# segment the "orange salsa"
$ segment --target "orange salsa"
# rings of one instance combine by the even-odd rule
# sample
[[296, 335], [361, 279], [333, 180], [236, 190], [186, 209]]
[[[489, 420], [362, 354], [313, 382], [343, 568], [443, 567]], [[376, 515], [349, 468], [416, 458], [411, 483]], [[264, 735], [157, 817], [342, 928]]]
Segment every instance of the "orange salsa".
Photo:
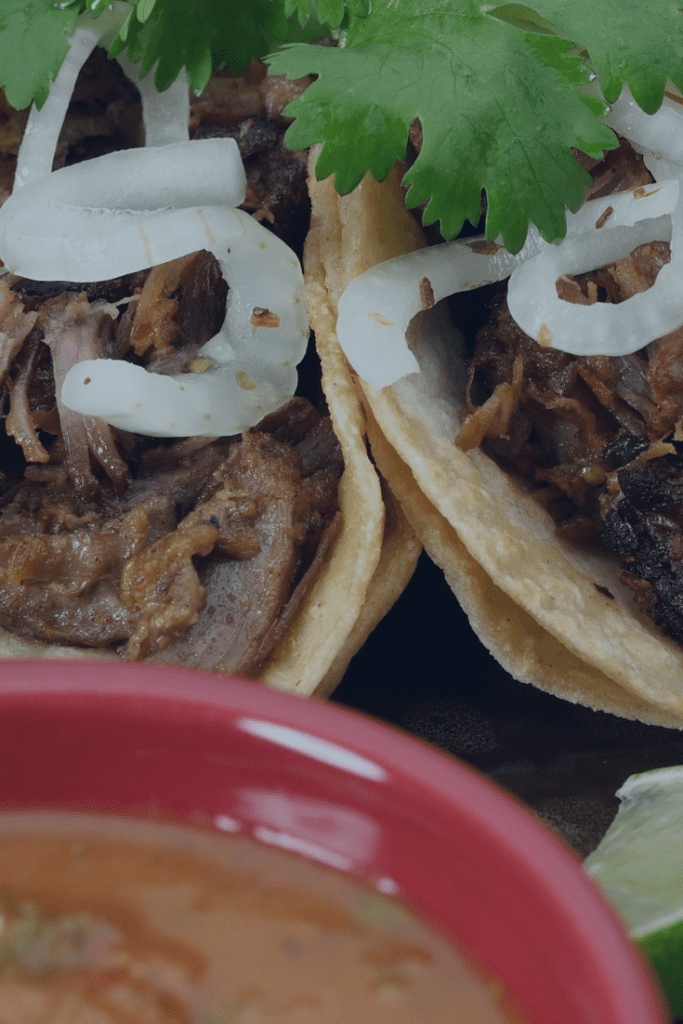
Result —
[[8, 813], [0, 816], [0, 1024], [272, 1024], [503, 1024], [508, 1021], [495, 986], [481, 981], [447, 940], [400, 904], [327, 868], [243, 837], [154, 822], [69, 814]]

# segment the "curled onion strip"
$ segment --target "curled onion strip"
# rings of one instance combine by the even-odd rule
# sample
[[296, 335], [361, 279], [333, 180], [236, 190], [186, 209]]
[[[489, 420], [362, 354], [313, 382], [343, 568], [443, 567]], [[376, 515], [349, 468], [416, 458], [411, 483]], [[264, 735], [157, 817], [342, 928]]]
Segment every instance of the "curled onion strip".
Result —
[[130, 60], [125, 53], [121, 53], [116, 59], [125, 74], [137, 87], [141, 95], [146, 146], [162, 146], [173, 143], [187, 141], [189, 136], [190, 101], [186, 75], [183, 68], [176, 80], [163, 92], [158, 91], [150, 74], [141, 79], [139, 72], [139, 66]]
[[64, 168], [25, 186], [0, 208], [0, 250], [3, 260], [12, 272], [37, 280], [98, 281], [145, 269], [193, 251], [187, 247], [190, 238], [202, 238], [198, 248], [210, 248], [210, 239], [200, 206], [238, 206], [245, 198], [246, 178], [236, 142], [232, 139], [207, 139], [158, 147], [116, 152]]
[[[282, 241], [237, 207], [244, 199], [247, 179], [234, 139], [188, 140], [189, 98], [184, 80], [160, 96], [125, 58], [119, 62], [140, 86], [147, 148], [117, 152], [50, 173], [56, 142], [78, 72], [103, 32], [81, 18], [67, 59], [42, 110], [30, 113], [31, 128], [13, 194], [0, 211], [0, 257], [12, 272], [40, 280], [99, 281], [142, 270], [206, 248], [216, 256], [229, 287], [223, 328], [200, 350], [202, 372], [167, 377], [119, 360], [88, 360], [72, 366], [63, 384], [61, 400], [69, 408], [86, 416], [95, 416], [124, 429], [153, 436], [228, 435], [248, 429], [294, 394], [297, 380], [296, 366], [306, 351], [308, 327], [303, 301], [303, 277], [297, 257]], [[122, 15], [114, 4], [112, 25], [104, 24], [103, 31], [110, 32]]]
[[[609, 196], [585, 205], [579, 214], [599, 215], [585, 230], [527, 261], [513, 272], [508, 287], [508, 304], [511, 314], [523, 331], [540, 342], [577, 355], [627, 355], [683, 324], [683, 296], [679, 285], [683, 275], [683, 213], [681, 209], [679, 179], [674, 179], [628, 193]], [[661, 269], [652, 287], [618, 304], [599, 303], [583, 306], [563, 301], [557, 294], [556, 281], [562, 274], [578, 274], [626, 257], [635, 246], [655, 239], [671, 240], [671, 262]], [[594, 227], [600, 220], [600, 206], [614, 211], [601, 228]]]
[[[210, 206], [201, 211], [203, 222], [188, 222], [176, 239], [178, 245], [171, 256], [168, 248], [157, 263], [206, 247], [216, 255], [229, 286], [226, 317], [220, 332], [198, 351], [213, 364], [203, 372], [168, 376], [156, 374], [121, 360], [84, 361], [71, 368], [62, 387], [62, 400], [68, 407], [88, 416], [97, 416], [120, 428], [154, 436], [231, 435], [246, 429], [283, 404], [295, 391], [297, 380], [296, 365], [305, 353], [309, 328], [301, 299], [303, 283], [299, 262], [289, 248], [244, 211]], [[254, 310], [267, 309], [279, 326], [253, 326]], [[160, 236], [170, 239], [172, 226]]]
[[[550, 245], [531, 225], [524, 248], [515, 255], [482, 236], [444, 243], [381, 263], [351, 281], [340, 300], [337, 335], [347, 358], [358, 374], [377, 387], [384, 387], [420, 368], [408, 346], [405, 335], [410, 320], [425, 307], [425, 280], [434, 303], [450, 295], [511, 277], [508, 299], [513, 317], [527, 333], [536, 338], [546, 323], [554, 345], [572, 352], [593, 353], [626, 354], [683, 323], [683, 305], [674, 285], [683, 248], [678, 179], [654, 186], [589, 201], [575, 215], [568, 214], [567, 238], [559, 245]], [[672, 264], [662, 269], [653, 288], [618, 305], [577, 306], [558, 299], [555, 284], [560, 274], [582, 272], [624, 256], [641, 242], [672, 238], [672, 212], [676, 230], [672, 245]], [[605, 312], [609, 318], [620, 310], [618, 327], [611, 329], [610, 339], [618, 332], [619, 351], [605, 347], [598, 323]], [[628, 305], [638, 298], [639, 315]], [[657, 332], [644, 341], [641, 331]], [[577, 329], [576, 313], [582, 318]]]
[[[678, 283], [683, 279], [683, 214], [679, 208], [679, 179], [683, 177], [683, 106], [666, 98], [656, 115], [644, 114], [626, 88], [603, 120], [638, 147], [659, 185], [589, 201], [575, 215], [567, 214], [567, 238], [557, 246], [545, 242], [532, 224], [524, 248], [515, 256], [485, 238], [461, 239], [399, 257], [376, 266], [350, 283], [340, 301], [337, 331], [342, 348], [356, 372], [379, 388], [420, 369], [404, 338], [408, 323], [425, 306], [421, 280], [427, 278], [435, 300], [511, 276], [508, 298], [511, 313], [523, 331], [543, 342], [576, 354], [625, 355], [683, 325], [683, 301]], [[672, 261], [660, 270], [655, 286], [616, 305], [598, 303], [585, 307], [558, 299], [555, 282], [560, 275], [587, 271], [628, 255], [635, 246], [656, 239], [671, 240]], [[597, 82], [587, 89], [599, 96]]]
[[95, 46], [116, 33], [127, 13], [123, 3], [117, 2], [109, 9], [104, 11], [96, 23], [89, 19], [81, 18], [71, 40], [68, 52], [42, 108], [38, 110], [34, 105], [31, 109], [18, 155], [14, 186], [15, 193], [31, 181], [50, 174], [61, 128], [79, 72]]
[[[641, 109], [633, 98], [628, 88], [625, 85], [620, 96], [611, 106], [607, 114], [601, 119], [620, 135], [651, 151], [659, 159], [683, 168], [683, 106], [665, 97], [659, 110], [654, 114], [647, 114]], [[598, 96], [595, 84], [591, 91]]]
[[533, 227], [523, 248], [516, 256], [482, 236], [471, 239], [461, 239], [412, 252], [376, 265], [351, 281], [341, 297], [338, 306], [337, 335], [343, 351], [356, 372], [377, 387], [384, 387], [413, 372], [419, 372], [419, 366], [406, 341], [406, 332], [411, 319], [427, 306], [425, 291], [430, 290], [430, 301], [436, 302], [456, 292], [470, 290], [508, 277], [515, 266], [548, 246]]

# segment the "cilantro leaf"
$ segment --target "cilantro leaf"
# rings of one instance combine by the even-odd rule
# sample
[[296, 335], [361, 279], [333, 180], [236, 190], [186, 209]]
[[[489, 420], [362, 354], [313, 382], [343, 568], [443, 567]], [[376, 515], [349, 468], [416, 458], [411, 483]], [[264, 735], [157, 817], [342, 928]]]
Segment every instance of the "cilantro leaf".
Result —
[[67, 35], [74, 31], [80, 10], [79, 0], [66, 6], [56, 6], [49, 0], [3, 0], [0, 11], [0, 86], [4, 86], [8, 102], [17, 109], [27, 107], [34, 98], [41, 107], [48, 95], [50, 82], [55, 78], [68, 51]]
[[319, 179], [335, 173], [335, 187], [343, 194], [353, 189], [367, 171], [382, 180], [397, 160], [405, 156], [409, 125], [419, 117], [423, 134], [423, 149], [403, 180], [410, 186], [405, 202], [412, 207], [429, 200], [424, 216], [426, 224], [440, 220], [443, 237], [455, 237], [466, 219], [478, 223], [482, 188], [488, 197], [487, 235], [492, 238], [500, 233], [507, 248], [516, 252], [524, 242], [530, 220], [549, 241], [563, 237], [566, 231], [565, 204], [575, 211], [583, 202], [588, 176], [575, 162], [571, 146], [597, 157], [616, 144], [614, 134], [597, 119], [605, 105], [580, 93], [575, 86], [588, 81], [589, 71], [582, 58], [572, 52], [573, 42], [557, 36], [523, 31], [483, 12], [477, 0], [375, 0], [369, 19], [350, 19], [340, 49], [292, 46], [268, 58], [273, 73], [296, 78], [308, 73], [320, 76], [286, 111], [296, 119], [287, 134], [288, 145], [298, 149], [319, 141], [324, 142], [315, 172]]
[[362, 18], [367, 17], [371, 9], [371, 0], [285, 0], [284, 11], [287, 18], [297, 12], [301, 26], [304, 25], [312, 16], [320, 23], [326, 24], [333, 28], [337, 28], [342, 22], [347, 9], [352, 14]]
[[[253, 58], [259, 58], [283, 42], [293, 40], [313, 41], [329, 34], [329, 28], [320, 24], [315, 12], [339, 3], [342, 16], [347, 4], [358, 14], [367, 13], [368, 0], [183, 0], [127, 0], [126, 5], [118, 5], [125, 19], [110, 48], [110, 56], [116, 56], [126, 49], [132, 61], [142, 60], [141, 70], [144, 74], [154, 67], [155, 85], [161, 90], [168, 87], [186, 66], [190, 87], [200, 92], [207, 83], [212, 71], [223, 66], [234, 72], [242, 72]], [[109, 5], [102, 0], [0, 0], [0, 85], [5, 87], [7, 99], [16, 108], [26, 107], [33, 100], [42, 105], [68, 51], [68, 35], [72, 34], [82, 14], [98, 18]], [[286, 4], [299, 13], [299, 18], [287, 17]]]
[[[314, 40], [330, 33], [316, 19], [309, 0], [295, 0], [291, 7], [299, 12], [299, 19], [287, 18], [288, 10], [283, 0], [187, 0], [182, 4], [175, 0], [130, 0], [135, 6], [110, 48], [110, 56], [116, 56], [126, 48], [132, 60], [142, 59], [140, 74], [145, 75], [154, 67], [155, 86], [162, 91], [170, 86], [184, 66], [190, 87], [196, 92], [202, 92], [214, 70], [223, 66], [233, 73], [242, 73], [253, 59], [258, 59], [275, 46], [292, 39]], [[364, 0], [318, 0], [319, 7], [332, 3], [362, 3]], [[306, 7], [306, 18], [300, 14]]]
[[[154, 77], [156, 88], [162, 91], [170, 86], [185, 66], [190, 88], [198, 92], [205, 87], [214, 68], [224, 66], [234, 73], [243, 72], [253, 58], [263, 55], [277, 39], [287, 38], [287, 24], [282, 6], [269, 0], [224, 0], [190, 0], [181, 4], [174, 0], [137, 0], [134, 18], [128, 20], [109, 51], [116, 56], [126, 45], [132, 54], [144, 50], [141, 68], [142, 76], [156, 65]], [[145, 44], [141, 45], [144, 30], [149, 23], [151, 30]]]
[[583, 2], [575, 0], [534, 0], [532, 6], [537, 12], [587, 51], [597, 74], [601, 90], [606, 99], [612, 103], [619, 97], [623, 84], [627, 84], [636, 102], [648, 113], [655, 113], [662, 101], [666, 81], [670, 77], [679, 89], [683, 89], [683, 20], [677, 0], [606, 0]]

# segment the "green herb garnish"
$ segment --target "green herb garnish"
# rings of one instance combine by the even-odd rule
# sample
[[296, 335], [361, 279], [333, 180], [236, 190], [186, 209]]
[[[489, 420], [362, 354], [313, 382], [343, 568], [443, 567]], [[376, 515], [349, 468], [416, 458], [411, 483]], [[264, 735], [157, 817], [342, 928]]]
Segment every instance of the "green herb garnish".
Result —
[[[141, 71], [143, 75], [153, 68], [155, 84], [161, 92], [176, 79], [182, 68], [186, 69], [189, 85], [197, 93], [204, 89], [213, 71], [224, 66], [234, 73], [242, 73], [253, 59], [257, 59], [283, 43], [313, 40], [329, 34], [330, 26], [323, 26], [316, 15], [320, 9], [323, 22], [328, 8], [333, 8], [344, 0], [213, 0], [117, 0], [114, 6], [121, 11], [123, 24], [109, 47], [110, 56], [115, 56], [125, 50], [132, 61], [142, 60]], [[66, 56], [69, 44], [67, 36], [73, 32], [80, 15], [88, 12], [95, 20], [112, 7], [111, 0], [0, 0], [0, 86], [4, 86], [9, 103], [20, 110], [35, 100], [40, 108], [47, 97], [50, 83], [56, 76]], [[365, 0], [350, 0], [356, 9], [361, 10]]]
[[347, 14], [338, 49], [292, 45], [268, 58], [272, 72], [294, 78], [313, 73], [319, 79], [286, 109], [295, 119], [286, 141], [293, 149], [324, 142], [315, 173], [321, 179], [333, 173], [339, 193], [352, 191], [367, 171], [381, 179], [405, 153], [409, 127], [414, 118], [421, 120], [424, 142], [420, 155], [405, 177], [409, 207], [427, 202], [424, 223], [439, 222], [444, 238], [456, 237], [467, 218], [475, 225], [480, 217], [482, 188], [487, 196], [486, 234], [491, 240], [500, 234], [510, 252], [520, 250], [531, 221], [549, 241], [560, 240], [566, 233], [565, 207], [578, 210], [590, 180], [570, 152], [573, 147], [597, 158], [616, 145], [615, 135], [599, 119], [606, 105], [580, 91], [595, 70], [604, 96], [613, 102], [627, 83], [638, 103], [650, 114], [660, 107], [667, 78], [683, 88], [683, 16], [671, 0], [650, 0], [641, 4], [619, 0], [537, 0], [532, 7], [487, 5], [475, 0], [373, 0], [372, 13], [364, 20]]
[[[242, 72], [252, 58], [267, 56], [273, 72], [294, 79], [311, 73], [319, 77], [286, 111], [295, 118], [286, 140], [294, 150], [323, 142], [315, 173], [321, 178], [333, 173], [341, 194], [351, 191], [368, 171], [381, 180], [405, 153], [410, 124], [419, 117], [424, 141], [420, 155], [405, 177], [408, 206], [426, 204], [425, 224], [439, 222], [444, 238], [456, 237], [466, 220], [478, 222], [483, 189], [487, 198], [486, 234], [492, 239], [500, 235], [511, 252], [522, 247], [530, 221], [552, 242], [565, 237], [565, 209], [578, 210], [589, 178], [576, 162], [572, 147], [597, 158], [616, 145], [615, 134], [600, 121], [606, 103], [581, 91], [594, 73], [605, 100], [614, 102], [625, 83], [646, 113], [657, 111], [668, 79], [683, 90], [683, 15], [673, 0], [537, 0], [532, 4], [489, 5], [472, 0], [332, 0], [119, 0], [119, 6], [132, 8], [111, 46], [112, 55], [124, 49], [153, 74], [158, 88], [165, 89], [185, 66], [191, 88], [201, 90], [216, 67]], [[86, 8], [97, 18], [106, 7], [106, 0], [0, 0], [0, 81], [12, 106], [24, 107], [34, 98], [41, 105], [67, 51], [67, 37]], [[323, 47], [304, 42], [321, 36], [339, 26], [339, 47]]]

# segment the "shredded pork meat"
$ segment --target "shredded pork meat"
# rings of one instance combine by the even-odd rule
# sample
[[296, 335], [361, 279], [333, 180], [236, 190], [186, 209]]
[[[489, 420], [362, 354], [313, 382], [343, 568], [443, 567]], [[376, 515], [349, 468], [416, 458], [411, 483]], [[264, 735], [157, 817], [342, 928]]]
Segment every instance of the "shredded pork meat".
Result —
[[[633, 591], [636, 602], [667, 633], [683, 644], [683, 332], [683, 328], [655, 341], [632, 355], [621, 357], [576, 357], [535, 343], [513, 322], [502, 290], [491, 301], [488, 322], [478, 331], [469, 373], [469, 410], [457, 441], [464, 451], [483, 443], [494, 457], [532, 481], [537, 497], [555, 517], [559, 533], [576, 543], [599, 538], [621, 558], [621, 578]], [[670, 256], [668, 243], [657, 241], [637, 247], [628, 257], [584, 275], [560, 277], [557, 284], [558, 295], [567, 301], [588, 305], [597, 301], [620, 302], [651, 287]], [[584, 160], [594, 179], [589, 197], [649, 183], [651, 179], [636, 153], [624, 143], [601, 163]]]
[[[329, 419], [303, 398], [296, 398], [257, 427], [239, 437], [159, 440], [137, 436], [67, 410], [59, 398], [65, 374], [76, 361], [100, 357], [128, 359], [161, 374], [201, 372], [198, 349], [221, 328], [228, 289], [212, 254], [199, 251], [145, 272], [94, 284], [31, 281], [8, 274], [0, 278], [0, 550], [0, 626], [19, 635], [56, 644], [115, 649], [126, 658], [146, 658], [217, 671], [256, 674], [287, 629], [317, 577], [341, 525], [337, 493], [344, 462]], [[249, 193], [246, 206], [282, 237], [304, 239], [309, 210], [303, 159], [284, 150], [282, 108], [303, 86], [273, 80], [260, 65], [241, 76], [217, 75], [203, 96], [193, 98], [191, 129], [197, 134], [233, 134], [248, 160]], [[57, 150], [56, 166], [141, 142], [140, 98], [115, 65], [96, 50], [83, 69]], [[10, 182], [26, 118], [9, 111], [0, 93], [0, 202], [5, 199], [3, 172]]]
[[[341, 524], [336, 493], [344, 462], [329, 420], [299, 397], [258, 427], [237, 438], [195, 438], [160, 442], [119, 431], [96, 419], [80, 416], [63, 407], [57, 396], [66, 372], [79, 359], [126, 355], [157, 372], [191, 372], [197, 349], [221, 326], [227, 291], [213, 256], [203, 251], [107, 286], [104, 297], [89, 298], [84, 288], [55, 292], [26, 281], [0, 280], [0, 335], [7, 352], [8, 371], [4, 381], [6, 470], [0, 495], [0, 625], [16, 633], [48, 642], [119, 650], [125, 658], [151, 658], [211, 670], [255, 674], [283, 635], [315, 579]], [[121, 294], [132, 300], [120, 307], [108, 300]]]
[[341, 524], [336, 493], [344, 462], [329, 420], [300, 397], [258, 427], [237, 438], [196, 438], [160, 442], [130, 434], [65, 409], [58, 399], [60, 383], [74, 361], [122, 353], [159, 372], [190, 372], [196, 351], [219, 327], [224, 315], [226, 288], [209, 253], [197, 253], [110, 287], [133, 298], [122, 311], [105, 298], [88, 299], [85, 289], [40, 296], [28, 281], [14, 282], [21, 295], [1, 280], [0, 335], [7, 342], [9, 370], [5, 379], [5, 446], [13, 446], [0, 495], [0, 625], [18, 634], [55, 643], [117, 649], [127, 658], [154, 658], [211, 670], [256, 673], [301, 605]]

